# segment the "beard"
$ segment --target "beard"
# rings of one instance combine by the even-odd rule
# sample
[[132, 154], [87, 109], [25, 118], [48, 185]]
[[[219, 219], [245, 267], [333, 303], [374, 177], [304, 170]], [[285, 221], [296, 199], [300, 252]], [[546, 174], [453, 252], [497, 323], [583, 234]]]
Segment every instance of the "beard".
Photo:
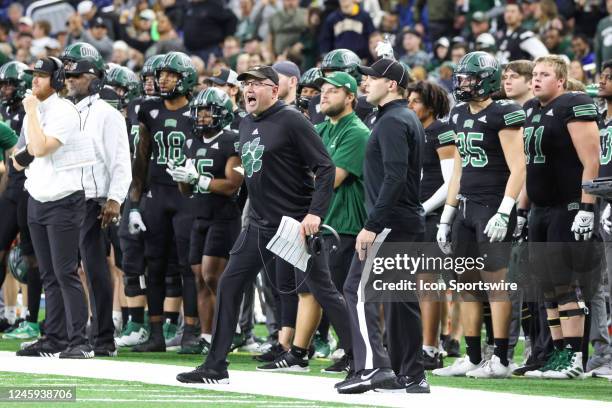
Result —
[[335, 117], [342, 113], [344, 110], [344, 106], [339, 104], [339, 105], [332, 106], [334, 105], [328, 107], [325, 111], [321, 112], [330, 117]]

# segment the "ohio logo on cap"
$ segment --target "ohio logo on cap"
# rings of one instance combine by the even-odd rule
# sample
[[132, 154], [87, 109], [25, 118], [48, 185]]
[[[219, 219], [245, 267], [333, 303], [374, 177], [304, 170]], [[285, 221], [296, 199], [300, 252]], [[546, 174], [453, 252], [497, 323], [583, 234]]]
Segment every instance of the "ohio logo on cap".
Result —
[[42, 68], [43, 64], [43, 60], [37, 60], [36, 64], [35, 62], [35, 67], [33, 68], [38, 69]]

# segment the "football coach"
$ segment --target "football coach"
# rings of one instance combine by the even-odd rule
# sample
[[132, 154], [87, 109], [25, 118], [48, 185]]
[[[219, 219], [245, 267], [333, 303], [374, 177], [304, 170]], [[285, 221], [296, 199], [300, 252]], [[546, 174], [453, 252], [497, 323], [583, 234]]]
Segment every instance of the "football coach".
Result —
[[37, 60], [32, 71], [33, 77], [32, 95], [25, 96], [23, 103], [26, 114], [23, 124], [26, 146], [12, 158], [17, 170], [26, 169], [25, 187], [30, 195], [28, 206], [28, 223], [46, 298], [46, 312], [45, 337], [17, 352], [21, 356], [58, 356], [62, 358], [92, 358], [94, 354], [86, 338], [86, 329], [88, 310], [83, 286], [77, 273], [79, 233], [85, 214], [85, 196], [81, 182], [82, 167], [94, 160], [92, 146], [84, 144], [79, 113], [72, 103], [58, 96], [58, 92], [64, 87], [64, 67], [59, 59], [52, 57]]

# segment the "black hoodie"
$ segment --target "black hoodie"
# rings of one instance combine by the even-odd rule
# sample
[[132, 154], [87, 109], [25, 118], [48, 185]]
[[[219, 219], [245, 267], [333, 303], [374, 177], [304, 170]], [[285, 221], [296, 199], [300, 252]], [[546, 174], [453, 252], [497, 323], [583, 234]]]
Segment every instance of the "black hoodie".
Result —
[[267, 110], [256, 117], [250, 114], [243, 119], [240, 125], [240, 145], [239, 149], [245, 173], [245, 179], [250, 198], [249, 217], [253, 223], [260, 227], [269, 228], [276, 228], [280, 223], [282, 216], [288, 216], [300, 221], [309, 213], [324, 218], [332, 195], [335, 175], [335, 168], [319, 136], [310, 122], [296, 109], [278, 101]]

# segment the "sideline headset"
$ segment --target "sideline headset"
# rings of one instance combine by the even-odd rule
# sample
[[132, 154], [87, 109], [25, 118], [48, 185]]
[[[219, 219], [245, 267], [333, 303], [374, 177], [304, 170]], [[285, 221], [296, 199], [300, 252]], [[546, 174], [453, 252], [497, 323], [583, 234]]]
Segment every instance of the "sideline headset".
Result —
[[65, 72], [63, 63], [57, 58], [49, 55], [48, 59], [54, 63], [55, 69], [51, 77], [51, 82], [50, 84], [52, 88], [58, 92], [64, 88], [65, 80]]
[[[307, 248], [310, 255], [319, 256], [323, 249], [323, 240], [321, 234], [321, 230], [317, 234], [309, 236], [306, 239]], [[332, 245], [330, 252], [335, 253], [340, 245], [340, 238], [336, 230], [330, 226], [325, 224], [320, 224], [320, 230], [324, 229], [330, 232], [334, 237], [335, 241]]]

